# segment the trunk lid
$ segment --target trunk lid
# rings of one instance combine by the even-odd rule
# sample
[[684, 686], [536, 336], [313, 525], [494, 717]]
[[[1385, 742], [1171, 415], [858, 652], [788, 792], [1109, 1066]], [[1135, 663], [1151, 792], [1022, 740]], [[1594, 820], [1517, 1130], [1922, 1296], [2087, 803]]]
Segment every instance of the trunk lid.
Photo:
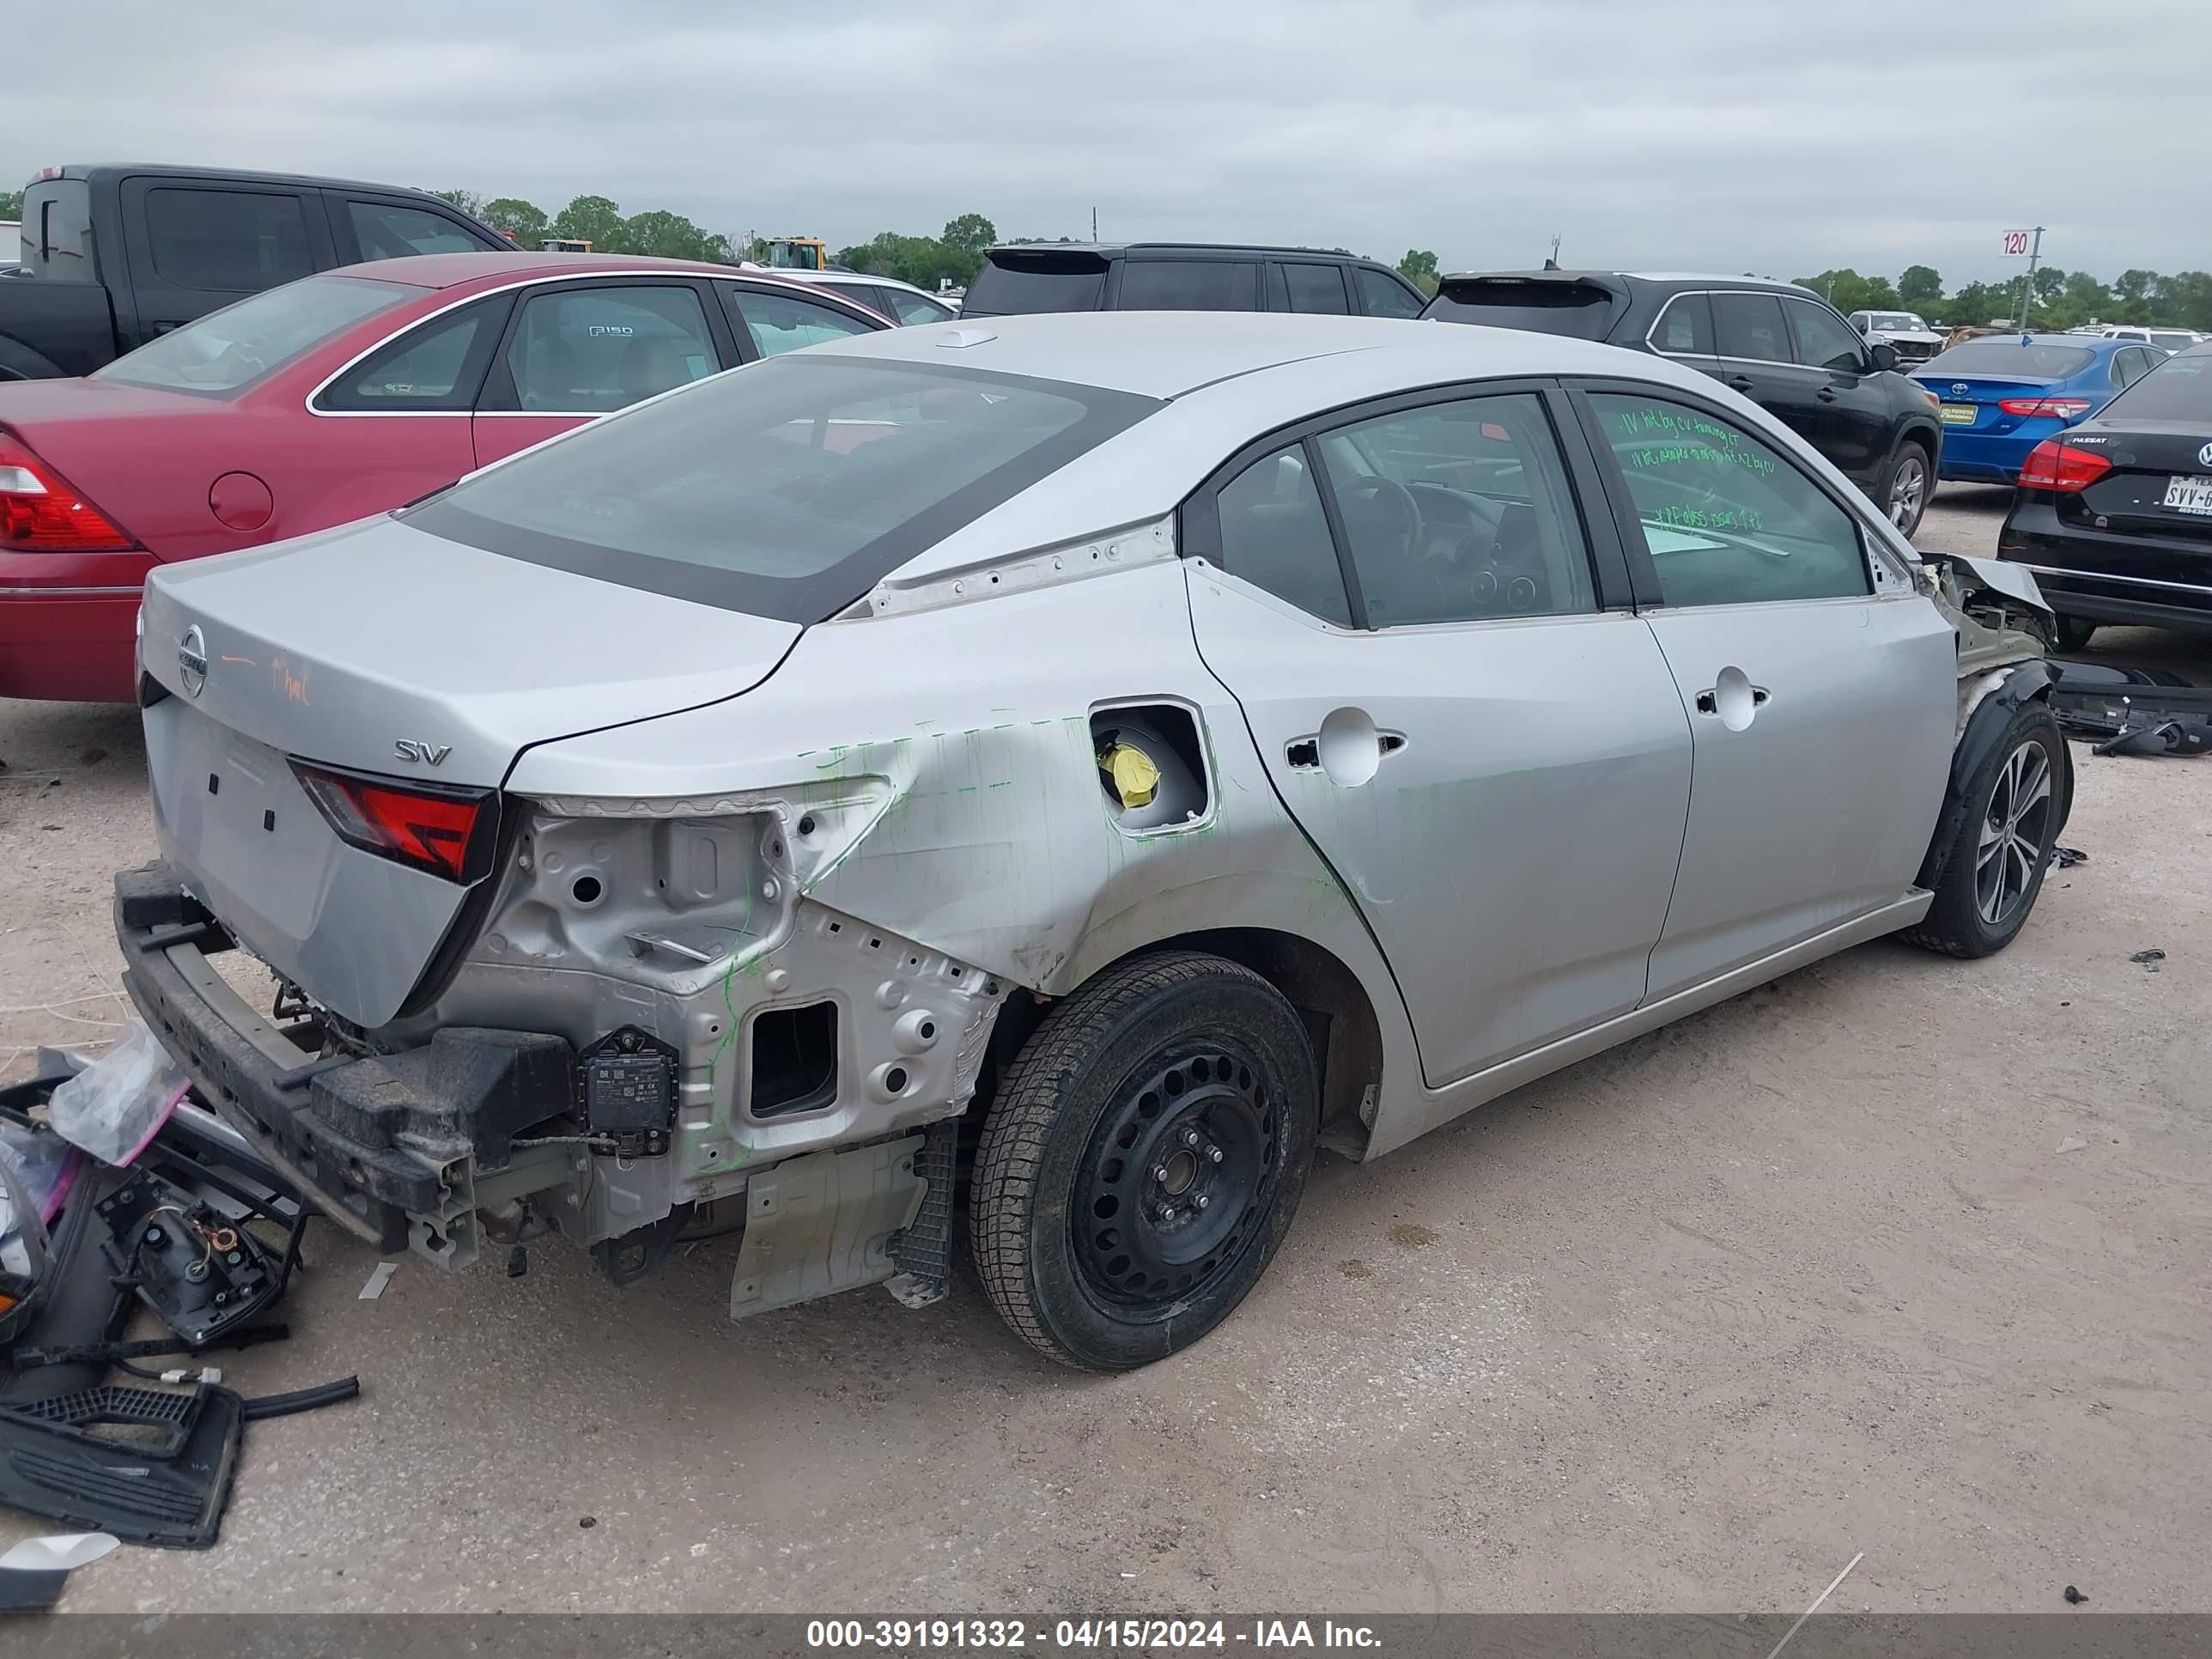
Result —
[[[2049, 420], [2050, 416], [2010, 415], [1997, 406], [2003, 400], [2064, 395], [2051, 390], [2053, 383], [2043, 380], [1987, 375], [1949, 376], [1916, 374], [1912, 378], [1925, 389], [1936, 394], [1942, 404], [1941, 419], [1946, 430], [1970, 430], [1990, 435], [2004, 435], [2034, 420]], [[1972, 410], [1972, 420], [1967, 421], [1953, 415], [1953, 410]]]
[[802, 631], [798, 625], [682, 601], [501, 556], [380, 519], [272, 547], [158, 569], [149, 580], [142, 616], [141, 666], [169, 693], [144, 711], [160, 847], [184, 882], [254, 954], [326, 1006], [367, 1028], [384, 1024], [402, 1007], [460, 913], [471, 889], [343, 842], [296, 777], [294, 759], [381, 777], [402, 787], [496, 789], [524, 747], [734, 696], [767, 678]]
[[[2114, 418], [2096, 421], [2062, 435], [2063, 441], [2105, 456], [2114, 468], [2079, 494], [2070, 507], [2062, 501], [2061, 518], [2089, 515], [2101, 531], [2150, 534], [2212, 544], [2212, 423]], [[2183, 580], [2203, 580], [2203, 572], [2192, 572]]]

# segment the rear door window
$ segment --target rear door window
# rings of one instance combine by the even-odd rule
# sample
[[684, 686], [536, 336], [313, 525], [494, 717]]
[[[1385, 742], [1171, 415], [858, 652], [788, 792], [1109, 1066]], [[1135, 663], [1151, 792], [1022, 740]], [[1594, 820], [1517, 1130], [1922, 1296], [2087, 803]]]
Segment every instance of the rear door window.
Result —
[[901, 289], [889, 289], [885, 295], [896, 320], [902, 325], [912, 325], [951, 320], [957, 315], [950, 307], [924, 295], [908, 293]]
[[1364, 310], [1370, 316], [1407, 319], [1419, 318], [1425, 302], [1402, 283], [1381, 270], [1362, 266], [1355, 269], [1355, 277]]
[[725, 295], [734, 304], [757, 355], [766, 357], [842, 337], [875, 331], [868, 322], [840, 308], [817, 303], [799, 296], [731, 284], [725, 287]]
[[347, 217], [356, 239], [359, 260], [368, 261], [418, 254], [483, 252], [486, 245], [454, 221], [430, 210], [399, 204], [349, 199], [346, 202]]
[[1723, 357], [1777, 362], [1790, 362], [1793, 355], [1779, 301], [1773, 294], [1717, 293], [1711, 296], [1717, 353]]
[[1649, 342], [1654, 350], [1664, 355], [1705, 356], [1715, 355], [1713, 327], [1709, 296], [1700, 292], [1678, 295], [1669, 301], [1651, 331]]
[[1221, 536], [1221, 562], [1226, 570], [1318, 618], [1349, 628], [1352, 617], [1343, 574], [1306, 448], [1294, 443], [1251, 464], [1219, 490], [1217, 500]]
[[1520, 392], [1413, 408], [1337, 429], [1317, 441], [1370, 628], [1588, 612], [1595, 607], [1585, 544], [1555, 435], [1538, 396]]
[[989, 255], [969, 289], [961, 310], [966, 317], [1096, 310], [1103, 295], [1109, 262], [1096, 252], [1000, 251]]
[[146, 191], [144, 208], [152, 269], [161, 280], [179, 289], [247, 294], [311, 275], [314, 268], [304, 200], [298, 194], [156, 185]]
[[1127, 310], [1249, 311], [1257, 308], [1256, 264], [1227, 261], [1132, 258], [1123, 260], [1117, 308]]
[[572, 288], [533, 295], [525, 301], [507, 347], [506, 362], [520, 410], [533, 413], [580, 415], [606, 413], [718, 372], [722, 366], [698, 293], [690, 286], [628, 285], [605, 288]]
[[1349, 312], [1342, 268], [1339, 265], [1285, 262], [1279, 266], [1286, 287], [1290, 311], [1300, 313], [1342, 314]]
[[314, 398], [317, 409], [337, 411], [407, 413], [471, 409], [476, 400], [510, 305], [508, 295], [483, 299], [425, 322], [378, 350], [362, 364], [347, 371]]
[[1792, 329], [1796, 361], [1802, 364], [1844, 373], [1857, 373], [1868, 367], [1862, 342], [1838, 319], [1820, 306], [1810, 301], [1791, 299], [1784, 307]]

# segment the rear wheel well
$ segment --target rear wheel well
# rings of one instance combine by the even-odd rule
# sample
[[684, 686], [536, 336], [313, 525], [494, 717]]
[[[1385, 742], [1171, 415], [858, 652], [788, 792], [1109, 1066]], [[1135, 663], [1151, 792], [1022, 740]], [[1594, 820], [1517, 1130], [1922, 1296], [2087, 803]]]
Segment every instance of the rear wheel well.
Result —
[[[1298, 1012], [1313, 1044], [1321, 1080], [1319, 1144], [1355, 1160], [1364, 1157], [1371, 1127], [1361, 1116], [1368, 1090], [1380, 1082], [1382, 1054], [1379, 1024], [1373, 1006], [1355, 974], [1331, 952], [1295, 934], [1262, 928], [1229, 928], [1194, 932], [1157, 941], [1120, 959], [1170, 951], [1200, 951], [1240, 964], [1267, 981]], [[978, 1134], [999, 1075], [1041, 1021], [1050, 1000], [1018, 990], [1001, 1007], [975, 1097], [965, 1135]]]

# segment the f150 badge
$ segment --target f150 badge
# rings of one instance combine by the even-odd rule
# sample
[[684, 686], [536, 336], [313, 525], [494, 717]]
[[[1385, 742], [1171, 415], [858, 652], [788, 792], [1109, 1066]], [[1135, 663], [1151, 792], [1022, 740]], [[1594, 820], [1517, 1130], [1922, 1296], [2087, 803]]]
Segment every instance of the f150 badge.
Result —
[[402, 761], [423, 763], [434, 767], [441, 765], [451, 752], [451, 744], [434, 744], [421, 740], [401, 738], [395, 741], [394, 750], [396, 757]]

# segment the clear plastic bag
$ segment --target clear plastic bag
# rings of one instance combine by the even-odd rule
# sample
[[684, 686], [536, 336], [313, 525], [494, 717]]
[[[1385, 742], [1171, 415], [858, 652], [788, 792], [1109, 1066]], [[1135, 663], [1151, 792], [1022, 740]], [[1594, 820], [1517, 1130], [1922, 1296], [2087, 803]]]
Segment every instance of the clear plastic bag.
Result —
[[81, 1150], [53, 1135], [0, 1118], [0, 1162], [17, 1177], [30, 1204], [47, 1224], [52, 1225], [65, 1200], [82, 1155]]
[[154, 1138], [189, 1088], [189, 1079], [177, 1066], [164, 1047], [143, 1024], [133, 1019], [122, 1036], [101, 1057], [56, 1088], [48, 1106], [48, 1121], [58, 1134], [105, 1164], [128, 1165]]

